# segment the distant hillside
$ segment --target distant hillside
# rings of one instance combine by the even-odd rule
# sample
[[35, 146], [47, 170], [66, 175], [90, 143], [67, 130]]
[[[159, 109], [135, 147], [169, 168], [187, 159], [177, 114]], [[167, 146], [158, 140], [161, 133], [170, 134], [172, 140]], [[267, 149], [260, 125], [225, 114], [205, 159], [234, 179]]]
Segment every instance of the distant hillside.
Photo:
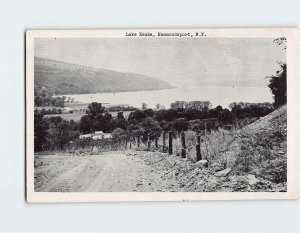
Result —
[[79, 65], [71, 64], [49, 59], [35, 57], [34, 64], [34, 68], [35, 88], [38, 89], [45, 87], [50, 92], [57, 94], [87, 94], [92, 93], [115, 92], [133, 91], [154, 90], [167, 89], [172, 87], [170, 84], [160, 79], [138, 74], [117, 72], [105, 69], [98, 69]]

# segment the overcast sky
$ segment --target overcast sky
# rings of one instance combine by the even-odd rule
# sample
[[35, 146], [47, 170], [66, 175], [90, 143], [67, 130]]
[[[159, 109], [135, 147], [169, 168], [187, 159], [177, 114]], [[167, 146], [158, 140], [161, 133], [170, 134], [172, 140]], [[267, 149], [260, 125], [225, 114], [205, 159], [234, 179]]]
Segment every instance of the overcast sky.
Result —
[[253, 38], [245, 39], [226, 39], [200, 38], [202, 39], [152, 38], [147, 39], [141, 38], [109, 38], [105, 39], [75, 38], [42, 38], [40, 39], [35, 39], [35, 56], [40, 57], [53, 59], [70, 63], [125, 72], [132, 72], [160, 78], [174, 85], [183, 85], [187, 83], [196, 83], [206, 81], [214, 81], [225, 80], [229, 81], [238, 80], [236, 81], [255, 79], [264, 80], [265, 76], [272, 75], [278, 68], [277, 61], [285, 61], [285, 51], [273, 43], [273, 38], [267, 38], [257, 39]]

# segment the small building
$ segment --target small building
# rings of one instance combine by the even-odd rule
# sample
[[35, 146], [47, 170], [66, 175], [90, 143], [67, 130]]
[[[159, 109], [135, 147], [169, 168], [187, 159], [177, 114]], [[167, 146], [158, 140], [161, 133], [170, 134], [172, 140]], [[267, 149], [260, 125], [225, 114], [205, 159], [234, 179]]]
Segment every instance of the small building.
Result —
[[105, 133], [102, 131], [95, 131], [95, 133], [89, 134], [80, 135], [79, 137], [80, 139], [89, 138], [94, 139], [92, 140], [105, 139], [112, 138], [112, 134], [110, 133]]
[[72, 113], [74, 110], [70, 107], [64, 107], [63, 109], [62, 107], [62, 112], [65, 113]]
[[112, 138], [112, 134], [110, 133], [105, 133], [102, 131], [95, 131], [95, 132], [92, 136], [93, 139], [103, 139]]
[[83, 134], [85, 135], [80, 135], [79, 138], [82, 139], [87, 138], [91, 138], [92, 136], [92, 134]]

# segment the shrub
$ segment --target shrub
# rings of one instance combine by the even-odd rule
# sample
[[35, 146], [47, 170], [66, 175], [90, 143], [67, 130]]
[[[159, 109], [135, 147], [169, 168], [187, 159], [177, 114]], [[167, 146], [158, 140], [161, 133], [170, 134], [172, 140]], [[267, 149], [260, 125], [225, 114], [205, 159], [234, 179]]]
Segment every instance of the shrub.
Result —
[[266, 77], [270, 79], [269, 87], [274, 96], [274, 106], [277, 107], [282, 106], [280, 105], [286, 104], [287, 100], [287, 65], [284, 63], [278, 65], [280, 65], [280, 68], [277, 72], [276, 70], [276, 75], [273, 75], [269, 77]]

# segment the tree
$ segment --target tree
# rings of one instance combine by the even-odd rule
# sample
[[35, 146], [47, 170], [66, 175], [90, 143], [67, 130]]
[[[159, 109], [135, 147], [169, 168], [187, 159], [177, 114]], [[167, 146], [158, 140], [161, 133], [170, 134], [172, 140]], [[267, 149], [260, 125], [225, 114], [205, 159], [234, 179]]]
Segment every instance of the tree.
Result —
[[218, 117], [218, 116], [223, 110], [222, 106], [219, 105], [210, 111], [212, 112], [211, 117]]
[[177, 109], [182, 108], [182, 109], [186, 108], [187, 104], [187, 102], [185, 101], [175, 101], [174, 103], [170, 103], [172, 104], [170, 105], [172, 109]]
[[137, 110], [133, 112], [130, 113], [128, 119], [129, 122], [136, 122], [140, 123], [142, 121], [147, 117], [149, 117], [148, 113], [149, 114], [151, 114], [151, 112], [147, 112], [145, 111], [151, 110], [153, 113], [153, 110], [149, 109], [144, 111], [138, 110]]
[[125, 120], [123, 113], [124, 112], [118, 112], [117, 115], [117, 119], [120, 119]]
[[111, 132], [114, 126], [114, 121], [111, 114], [107, 112], [103, 106], [102, 107], [101, 103], [94, 102], [89, 105], [87, 110], [86, 112], [87, 114], [82, 117], [80, 121], [79, 127], [82, 132], [87, 133], [98, 131]]
[[127, 135], [132, 138], [132, 137], [136, 137], [144, 134], [144, 130], [140, 125], [136, 124], [130, 124], [127, 128]]
[[234, 119], [234, 116], [230, 110], [226, 108], [219, 114], [218, 119], [218, 120], [224, 124], [226, 124], [233, 123]]
[[105, 109], [102, 105], [101, 103], [93, 102], [90, 104], [89, 105], [87, 110], [87, 114], [94, 118], [105, 113]]
[[284, 63], [280, 63], [280, 68], [277, 72], [276, 70], [276, 74], [269, 77], [267, 77], [270, 81], [269, 85], [267, 86], [270, 88], [273, 95], [274, 101], [274, 105], [276, 108], [284, 104], [286, 104], [287, 100], [287, 65]]
[[202, 120], [196, 119], [198, 120], [194, 120], [190, 121], [189, 128], [194, 131], [198, 133], [200, 133], [200, 132], [205, 130], [205, 126], [203, 122], [202, 124]]
[[165, 118], [166, 122], [167, 120], [168, 122], [174, 120], [172, 119], [178, 118], [178, 114], [176, 113], [178, 113], [176, 109], [171, 109], [173, 108], [166, 110]]
[[112, 128], [121, 128], [125, 130], [127, 126], [127, 123], [125, 118], [123, 114], [123, 112], [119, 112], [117, 113], [117, 117], [114, 121], [115, 126]]
[[[273, 95], [274, 101], [274, 107], [276, 108], [284, 104], [286, 104], [287, 100], [287, 92], [286, 88], [287, 82], [287, 64], [285, 63], [279, 63], [280, 68], [276, 72], [276, 74], [271, 76], [267, 77], [270, 81], [269, 85], [267, 86], [270, 88]], [[287, 39], [284, 37], [279, 37], [281, 38], [277, 38], [272, 41], [282, 48], [282, 50], [286, 50], [287, 45], [286, 47]]]
[[106, 111], [102, 119], [101, 120], [104, 125], [103, 124], [101, 128], [99, 128], [99, 130], [103, 130], [105, 132], [111, 132], [113, 129], [113, 119], [111, 114]]
[[44, 150], [45, 149], [45, 145], [48, 134], [49, 125], [47, 121], [43, 116], [44, 115], [40, 114], [36, 113], [38, 114], [34, 114], [34, 150], [35, 152]]
[[189, 123], [186, 119], [182, 118], [177, 118], [179, 119], [175, 119], [174, 122], [174, 127], [176, 131], [177, 129], [178, 134], [182, 131], [186, 131], [188, 129]]
[[66, 120], [64, 120], [58, 124], [56, 130], [55, 135], [54, 133], [54, 138], [56, 138], [58, 143], [57, 143], [60, 149], [63, 150], [65, 145], [71, 140], [73, 139], [73, 132], [71, 132], [70, 127], [70, 126]]
[[93, 121], [89, 115], [85, 115], [81, 117], [79, 124], [79, 130], [84, 133], [89, 133], [93, 132]]
[[142, 110], [146, 110], [147, 108], [147, 104], [146, 103], [142, 103]]
[[165, 109], [165, 106], [161, 104], [157, 103], [156, 106], [157, 111], [158, 110], [163, 109]]
[[210, 132], [211, 130], [216, 129], [218, 128], [219, 124], [219, 123], [218, 119], [214, 118], [209, 118], [211, 119], [206, 119], [198, 120], [200, 119], [190, 121], [189, 124], [189, 128], [194, 131], [198, 133], [199, 133], [203, 134], [205, 131], [206, 130]]
[[162, 120], [161, 122], [160, 120], [160, 126], [163, 130], [164, 131], [168, 131], [169, 129], [169, 125], [167, 121], [166, 120]]
[[153, 136], [161, 134], [162, 130], [162, 128], [160, 126], [158, 121], [156, 121], [150, 117], [147, 117], [142, 121], [140, 125], [143, 129], [144, 133], [144, 137], [145, 136], [149, 135], [153, 137]]
[[154, 111], [151, 109], [148, 109], [144, 110], [145, 115], [148, 117], [153, 117], [154, 115]]
[[71, 120], [70, 121], [64, 120], [60, 116], [56, 117], [45, 118], [41, 113], [35, 112], [34, 117], [34, 150], [35, 152], [39, 151], [48, 150], [58, 149], [63, 150], [66, 144], [75, 139], [78, 138], [79, 134], [78, 129], [78, 125], [75, 121]]
[[115, 128], [117, 129], [114, 129], [112, 133], [112, 137], [116, 139], [122, 139], [126, 138], [126, 134], [125, 130], [120, 128]]
[[35, 96], [34, 99], [34, 105], [38, 107], [43, 106], [43, 98], [39, 96]]
[[62, 122], [63, 120], [63, 118], [59, 116], [54, 116], [56, 117], [50, 117], [48, 121], [53, 124], [55, 128], [59, 125], [58, 124]]
[[192, 102], [188, 102], [186, 106], [187, 109], [205, 110], [206, 110], [210, 109], [212, 105], [211, 104], [209, 101], [190, 101]]
[[49, 128], [47, 138], [47, 144], [46, 142], [47, 149], [58, 149], [63, 150], [65, 146], [68, 142], [73, 140], [77, 138], [79, 136], [78, 127], [77, 123], [75, 121], [71, 120], [69, 121], [65, 120], [59, 116], [60, 117], [53, 117], [47, 118], [47, 121], [49, 125]]

